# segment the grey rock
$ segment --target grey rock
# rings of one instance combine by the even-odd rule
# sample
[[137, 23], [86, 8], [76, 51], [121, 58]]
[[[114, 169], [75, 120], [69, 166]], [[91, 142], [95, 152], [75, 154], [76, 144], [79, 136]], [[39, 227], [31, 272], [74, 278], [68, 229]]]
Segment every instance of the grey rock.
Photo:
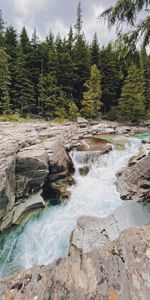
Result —
[[37, 150], [37, 146], [31, 146], [33, 147], [25, 148], [23, 152], [19, 152], [17, 155], [16, 164], [16, 201], [23, 198], [29, 197], [29, 195], [35, 193], [41, 189], [44, 185], [46, 181], [49, 172], [48, 169], [48, 155], [43, 148]]
[[136, 164], [137, 162], [147, 155], [147, 151], [142, 147], [137, 155], [133, 156], [129, 161], [128, 163], [128, 167], [129, 167]]
[[142, 141], [143, 144], [150, 144], [150, 137], [148, 137], [144, 139]]

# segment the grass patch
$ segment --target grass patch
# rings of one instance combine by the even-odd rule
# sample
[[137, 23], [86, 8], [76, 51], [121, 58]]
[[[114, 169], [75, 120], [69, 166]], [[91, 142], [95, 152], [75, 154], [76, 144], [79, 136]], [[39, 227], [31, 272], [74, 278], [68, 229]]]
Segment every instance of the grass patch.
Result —
[[18, 113], [14, 113], [14, 114], [5, 115], [1, 115], [0, 118], [0, 122], [24, 122], [29, 120], [29, 118], [25, 118], [21, 117]]

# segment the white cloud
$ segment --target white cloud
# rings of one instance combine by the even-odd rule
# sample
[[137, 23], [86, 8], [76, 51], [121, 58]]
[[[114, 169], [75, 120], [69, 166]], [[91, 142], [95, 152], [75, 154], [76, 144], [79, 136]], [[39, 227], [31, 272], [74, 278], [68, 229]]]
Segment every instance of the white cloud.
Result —
[[47, 0], [19, 0], [19, 1], [17, 0], [13, 0], [13, 3], [17, 14], [20, 15], [25, 16], [23, 17], [28, 17], [30, 15], [35, 15], [37, 11], [38, 10], [42, 11], [40, 10], [44, 9], [44, 5], [46, 4]]
[[[26, 26], [30, 36], [36, 27], [38, 35], [43, 40], [50, 29], [55, 33], [55, 35], [59, 32], [62, 37], [67, 34], [69, 30], [70, 25], [75, 23], [76, 15], [76, 9], [78, 1], [79, 0], [0, 0], [0, 4], [2, 1], [1, 8], [4, 13], [6, 17], [7, 24], [13, 24], [19, 33], [23, 26]], [[91, 40], [96, 30], [101, 44], [106, 43], [107, 40], [114, 35], [112, 32], [110, 37], [108, 33], [107, 27], [98, 20], [97, 19], [98, 15], [115, 0], [82, 0], [83, 4], [83, 28], [88, 39]]]
[[33, 30], [36, 26], [37, 24], [36, 19], [37, 15], [42, 13], [42, 10], [44, 13], [44, 9], [47, 2], [47, 0], [12, 0], [15, 13], [13, 16], [13, 23], [14, 25], [17, 29], [20, 32], [23, 26], [27, 26], [26, 27], [30, 36], [32, 35]]
[[115, 33], [115, 29], [112, 29], [110, 33], [109, 31], [106, 24], [99, 19], [99, 16], [106, 7], [104, 5], [100, 4], [96, 5], [97, 4], [92, 4], [90, 11], [90, 15], [85, 18], [84, 26], [84, 30], [86, 35], [90, 41], [91, 41], [95, 32], [96, 32], [101, 45], [108, 43], [108, 41], [112, 40], [114, 39], [116, 35]]
[[60, 36], [62, 37], [66, 36], [66, 33], [67, 35], [69, 29], [68, 28], [63, 21], [58, 19], [58, 20], [53, 21], [55, 22], [48, 22], [46, 25], [47, 30], [46, 34], [47, 33], [51, 30], [54, 34], [56, 36], [58, 34], [62, 35]]

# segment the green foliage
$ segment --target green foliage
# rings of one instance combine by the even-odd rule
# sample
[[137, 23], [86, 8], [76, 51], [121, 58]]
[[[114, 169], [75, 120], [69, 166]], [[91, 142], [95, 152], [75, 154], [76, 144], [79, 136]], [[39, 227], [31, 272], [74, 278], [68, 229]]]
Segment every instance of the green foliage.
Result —
[[142, 71], [134, 65], [131, 65], [129, 69], [128, 75], [126, 79], [125, 80], [121, 95], [121, 97], [119, 101], [118, 110], [118, 117], [120, 121], [127, 122], [129, 121], [135, 123], [139, 123], [140, 119], [144, 117], [145, 109], [145, 100], [144, 91], [145, 93], [144, 84], [144, 79]]
[[77, 121], [76, 120], [80, 115], [80, 114], [76, 105], [74, 102], [70, 101], [69, 103], [68, 112], [68, 116], [69, 120], [73, 121]]
[[11, 108], [14, 109], [16, 108], [15, 101], [15, 86], [17, 78], [16, 79], [17, 73], [16, 73], [17, 55], [17, 42], [18, 44], [17, 38], [17, 34], [15, 29], [11, 26], [7, 28], [5, 32], [5, 48], [6, 52], [9, 56], [8, 57], [8, 65], [10, 73], [10, 83], [9, 94], [10, 98]]
[[121, 79], [122, 74], [120, 74], [120, 69], [121, 71], [119, 60], [117, 54], [118, 53], [113, 50], [111, 43], [105, 48], [103, 47], [100, 53], [100, 68], [102, 76], [102, 83], [101, 81], [102, 87], [102, 96], [103, 108], [103, 112], [106, 113], [111, 110], [112, 106], [116, 105], [120, 96], [120, 86], [122, 83], [122, 77]]
[[92, 64], [95, 64], [98, 68], [100, 61], [100, 52], [98, 40], [97, 35], [95, 32], [91, 47], [91, 56]]
[[16, 111], [16, 109], [20, 111], [22, 115], [26, 115], [30, 113], [34, 110], [35, 103], [34, 96], [34, 92], [33, 85], [30, 79], [29, 73], [29, 69], [28, 71], [27, 67], [26, 57], [23, 53], [22, 47], [19, 45], [18, 44], [17, 51], [16, 70], [16, 80], [14, 90], [14, 97], [13, 101], [15, 109]]
[[101, 76], [100, 72], [96, 66], [97, 65], [93, 65], [91, 68], [91, 74], [90, 78], [85, 84], [86, 92], [85, 90], [82, 104], [83, 108], [82, 107], [81, 113], [84, 117], [92, 119], [98, 116], [98, 114], [100, 111], [102, 106], [101, 97], [101, 84], [100, 86], [101, 80]]
[[82, 12], [81, 1], [79, 1], [77, 9], [77, 15], [76, 22], [75, 26], [74, 26], [77, 32], [77, 36], [80, 36], [81, 35], [82, 25]]
[[0, 47], [3, 47], [4, 45], [4, 22], [2, 17], [2, 13], [0, 9]]
[[141, 67], [143, 71], [145, 84], [145, 109], [147, 115], [150, 111], [150, 55], [147, 55], [145, 50], [142, 50], [141, 53]]
[[20, 114], [16, 112], [17, 113], [5, 114], [0, 116], [0, 122], [22, 122], [23, 121], [24, 123], [25, 119], [23, 118], [22, 118]]
[[80, 109], [81, 105], [81, 101], [83, 96], [84, 86], [84, 85], [86, 81], [90, 76], [90, 54], [88, 46], [86, 43], [84, 36], [81, 35], [76, 38], [74, 47], [73, 52], [73, 59], [75, 63], [74, 76], [73, 81], [74, 79], [73, 87], [74, 93], [74, 97], [77, 102], [78, 100], [78, 106]]
[[48, 73], [48, 74], [44, 76], [45, 75], [41, 74], [39, 82], [39, 102], [38, 106], [39, 108], [39, 112], [44, 116], [49, 117], [47, 118], [63, 117], [63, 118], [67, 117], [67, 113], [65, 110], [64, 103], [65, 105], [65, 96], [62, 91], [62, 90], [59, 86], [58, 88], [57, 80], [56, 76], [52, 73]]

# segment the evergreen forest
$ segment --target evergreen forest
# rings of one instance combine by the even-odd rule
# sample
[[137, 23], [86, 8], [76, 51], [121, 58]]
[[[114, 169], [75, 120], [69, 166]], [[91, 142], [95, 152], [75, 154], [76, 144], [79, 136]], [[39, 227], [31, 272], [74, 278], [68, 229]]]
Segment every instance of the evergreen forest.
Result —
[[[51, 30], [44, 41], [40, 41], [35, 29], [30, 39], [27, 29], [23, 26], [20, 35], [13, 26], [6, 26], [0, 11], [0, 116], [9, 116], [18, 115], [25, 118], [30, 117], [40, 117], [49, 120], [57, 118], [75, 121], [78, 116], [82, 116], [88, 119], [106, 118], [112, 120], [118, 120], [121, 122], [136, 122], [150, 115], [150, 56], [147, 52], [145, 47], [137, 48], [125, 43], [124, 40], [119, 39], [105, 46], [99, 44], [99, 38], [95, 32], [91, 43], [87, 42], [85, 35], [83, 31], [82, 7], [79, 1], [75, 25], [71, 26], [69, 31], [65, 38], [61, 38], [59, 34], [56, 37]], [[98, 26], [101, 26], [100, 21]]]

